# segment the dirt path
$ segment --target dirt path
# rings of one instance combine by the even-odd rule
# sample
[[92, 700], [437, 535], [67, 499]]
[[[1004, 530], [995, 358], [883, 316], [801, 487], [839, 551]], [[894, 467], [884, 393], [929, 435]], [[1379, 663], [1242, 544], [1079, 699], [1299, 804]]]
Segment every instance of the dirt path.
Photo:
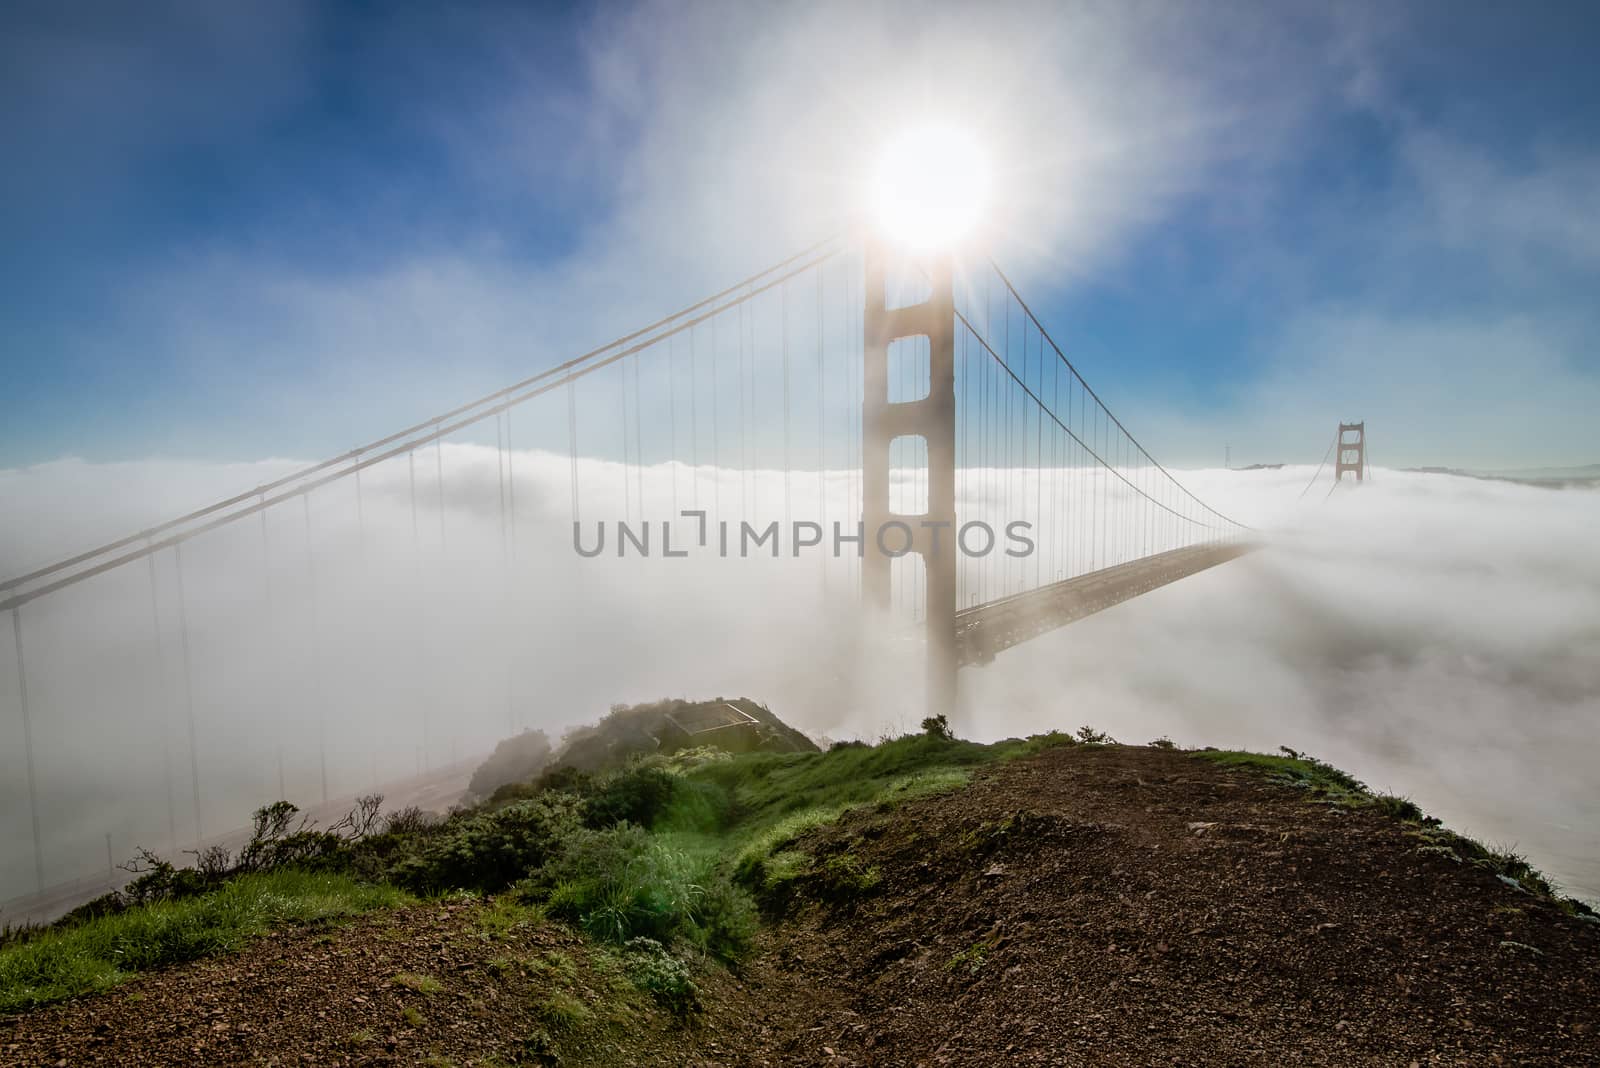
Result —
[[8, 1064], [472, 1064], [561, 1063], [572, 1065], [1600, 1064], [1600, 930], [1475, 869], [1426, 852], [1396, 821], [1306, 803], [1304, 794], [1172, 752], [1068, 747], [982, 772], [969, 788], [883, 814], [862, 813], [801, 843], [842, 880], [813, 879], [744, 969], [705, 977], [705, 1014], [686, 1028], [641, 998], [575, 935], [553, 925], [498, 925], [486, 907], [457, 901], [368, 917], [335, 930], [278, 934], [235, 955], [144, 977], [108, 993], [0, 1022], [0, 1062]]
[[1423, 852], [1401, 824], [1376, 814], [1307, 804], [1300, 792], [1175, 753], [1129, 748], [1074, 748], [993, 769], [964, 791], [883, 816], [863, 815], [804, 843], [819, 858], [853, 857], [849, 870], [877, 870], [882, 883], [842, 905], [803, 905], [775, 951], [800, 987], [837, 990], [849, 1015], [832, 1011], [794, 1022], [794, 1034], [819, 1025], [824, 1049], [793, 1043], [784, 1063], [891, 1065], [1084, 1064], [1600, 1064], [1600, 929], [1506, 885], [1490, 873]]

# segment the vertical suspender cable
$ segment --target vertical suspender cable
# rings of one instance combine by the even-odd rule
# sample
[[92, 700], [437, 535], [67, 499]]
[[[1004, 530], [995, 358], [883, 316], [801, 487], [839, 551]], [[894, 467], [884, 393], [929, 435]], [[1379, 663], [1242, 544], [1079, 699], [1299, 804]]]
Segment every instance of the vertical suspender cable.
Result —
[[507, 407], [504, 413], [505, 424], [507, 488], [509, 528], [509, 535], [512, 560], [516, 559], [517, 541], [516, 522], [517, 514], [515, 494], [514, 451], [512, 436], [512, 407]]
[[503, 413], [497, 412], [495, 416], [497, 473], [498, 512], [500, 523], [502, 558], [503, 566], [506, 558], [508, 547], [505, 484], [505, 459], [503, 421]]
[[443, 555], [445, 544], [446, 521], [445, 516], [444, 477], [442, 461], [442, 435], [437, 429], [435, 433], [436, 457], [436, 471], [437, 505], [439, 524], [441, 558]]
[[[358, 544], [364, 551], [365, 541], [364, 498], [361, 474], [363, 469], [356, 467], [354, 471], [354, 477], [358, 518]], [[356, 463], [360, 463], [360, 454], [358, 453], [355, 458]]]
[[642, 446], [642, 396], [640, 388], [639, 367], [639, 355], [635, 354], [632, 358], [634, 385], [634, 446], [635, 468], [635, 490], [641, 521], [645, 520], [645, 508], [643, 498], [643, 473], [645, 464]]
[[[1044, 412], [1035, 412], [1036, 424], [1035, 462], [1035, 509], [1034, 518], [1036, 525], [1042, 526], [1042, 499], [1043, 465], [1042, 451], [1044, 428]], [[1040, 352], [1037, 385], [1037, 393], [1042, 398], [1044, 392], [1042, 371], [1044, 359], [1043, 347], [1044, 339], [1041, 331], [1040, 340]], [[1035, 586], [1041, 585], [1042, 551], [1037, 543], [1034, 550], [1035, 558]], [[1035, 530], [1036, 539], [1042, 536], [1042, 531]]]
[[[267, 518], [266, 494], [262, 492], [258, 497], [262, 510], [258, 513], [261, 545], [262, 619], [268, 638], [275, 638], [275, 633], [271, 576], [271, 562]], [[285, 800], [282, 771], [282, 736], [274, 739], [278, 754], [278, 800]], [[273, 647], [268, 652], [268, 656], [276, 656], [276, 642], [272, 642]], [[154, 573], [152, 560], [152, 592], [154, 592]], [[266, 717], [266, 722], [273, 722], [272, 717]]]
[[[824, 301], [824, 285], [825, 267], [818, 265], [816, 280], [816, 303], [817, 408], [818, 414], [817, 433], [818, 489], [818, 518], [823, 528], [827, 530], [827, 516], [824, 435], [825, 394], [824, 343], [825, 320]], [[825, 589], [827, 580], [826, 553], [819, 554], [822, 561], [822, 579]]]
[[177, 845], [174, 786], [171, 759], [171, 746], [169, 717], [166, 708], [166, 663], [159, 606], [155, 554], [147, 557], [153, 629], [152, 634], [157, 674], [156, 705], [160, 712], [161, 738], [168, 822], [168, 849], [175, 849]]
[[749, 502], [748, 438], [745, 382], [746, 368], [746, 311], [745, 302], [741, 302], [737, 308], [738, 356], [738, 374], [737, 379], [739, 399], [740, 482], [740, 495], [741, 513], [750, 517]]
[[785, 527], [789, 526], [792, 516], [791, 481], [791, 453], [790, 368], [788, 322], [788, 284], [786, 279], [781, 286], [780, 332], [783, 397], [783, 457], [784, 479], [784, 515]]
[[328, 799], [328, 785], [326, 751], [326, 704], [322, 699], [320, 633], [320, 617], [318, 605], [314, 547], [309, 506], [309, 491], [301, 494], [305, 527], [307, 574], [311, 618], [308, 636], [311, 653], [309, 664], [309, 676], [314, 695], [311, 705], [317, 717], [321, 800], [325, 804]]
[[690, 352], [691, 448], [691, 463], [694, 478], [692, 500], [696, 509], [699, 509], [699, 494], [700, 472], [698, 457], [698, 424], [697, 411], [698, 407], [697, 386], [697, 325], [691, 325], [688, 331]]
[[193, 693], [192, 660], [188, 626], [182, 550], [182, 542], [173, 545], [176, 570], [181, 659], [184, 687], [183, 691], [187, 725], [196, 841], [198, 845], [203, 836], [201, 797], [198, 768], [197, 739]]
[[625, 521], [631, 523], [630, 465], [628, 441], [629, 437], [628, 428], [627, 379], [625, 363], [617, 364], [619, 387], [620, 413], [620, 427], [622, 443], [622, 458], [620, 467], [622, 483]]
[[21, 609], [19, 605], [11, 611], [14, 636], [15, 653], [18, 673], [18, 690], [23, 731], [30, 818], [33, 846], [36, 890], [42, 892], [44, 888], [42, 849], [36, 787], [36, 776], [22, 632]]
[[720, 332], [718, 328], [718, 320], [712, 320], [711, 325], [712, 346], [711, 355], [712, 445], [713, 509], [720, 514], [720, 487], [721, 481], [719, 428], [720, 414], [718, 378], [718, 358], [720, 350]]
[[[415, 452], [408, 452], [409, 496], [413, 542], [413, 589], [420, 605], [426, 601], [421, 586], [421, 566], [422, 562], [416, 493]], [[420, 722], [421, 743], [423, 758], [419, 772], [431, 766], [428, 750], [429, 742], [429, 717], [432, 689], [431, 678], [426, 678], [415, 690], [422, 700]], [[424, 629], [428, 619], [427, 613], [419, 611], [418, 617], [421, 622], [413, 631], [418, 645], [413, 661], [419, 671], [426, 671], [428, 648]]]
[[678, 518], [678, 474], [676, 424], [676, 409], [675, 386], [676, 382], [675, 359], [676, 333], [668, 338], [668, 379], [667, 383], [669, 398], [669, 437], [671, 444], [668, 460], [672, 479], [672, 517]]
[[[504, 653], [504, 677], [507, 718], [511, 733], [515, 734], [515, 708], [513, 696], [511, 647], [507, 632], [510, 626], [511, 607], [510, 586], [510, 556], [505, 484], [503, 477], [497, 477], [501, 534], [501, 572], [500, 593], [501, 615], [499, 630], [499, 641]], [[502, 418], [505, 413], [497, 413], [496, 421], [497, 439], [497, 476], [503, 475], [505, 450]]]
[[575, 383], [569, 380], [567, 387], [568, 438], [569, 450], [571, 500], [572, 519], [575, 526], [581, 519], [579, 483]]

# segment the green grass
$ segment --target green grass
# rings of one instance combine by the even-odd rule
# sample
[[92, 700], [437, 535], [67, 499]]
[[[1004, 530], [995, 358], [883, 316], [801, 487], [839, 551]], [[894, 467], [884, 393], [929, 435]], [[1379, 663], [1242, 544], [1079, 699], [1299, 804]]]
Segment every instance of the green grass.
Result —
[[535, 1014], [549, 1028], [558, 1032], [573, 1030], [584, 1026], [592, 1019], [592, 1011], [571, 992], [560, 989], [552, 989], [535, 1007]]
[[[871, 807], [885, 813], [902, 803], [959, 789], [969, 783], [976, 767], [1033, 754], [1057, 746], [1078, 744], [1070, 735], [1055, 732], [1026, 739], [1012, 739], [988, 745], [927, 735], [910, 735], [871, 746], [842, 746], [822, 753], [744, 756], [695, 768], [689, 777], [725, 789], [733, 819], [718, 839], [725, 856], [731, 852], [733, 876], [766, 904], [780, 905], [790, 884], [815, 872], [813, 857], [792, 845], [810, 830], [833, 822], [852, 811]], [[823, 872], [825, 888], [834, 885], [836, 872]]]
[[1320, 761], [1300, 755], [1273, 755], [1241, 751], [1207, 750], [1194, 753], [1193, 757], [1228, 768], [1245, 768], [1257, 771], [1282, 784], [1311, 790], [1320, 797], [1335, 802], [1365, 802], [1374, 797], [1363, 783], [1339, 769]]
[[1339, 769], [1289, 749], [1281, 756], [1238, 751], [1206, 750], [1191, 755], [1223, 767], [1252, 769], [1279, 783], [1307, 790], [1313, 799], [1343, 807], [1373, 809], [1411, 827], [1406, 833], [1420, 841], [1416, 852], [1480, 868], [1498, 877], [1501, 881], [1536, 898], [1548, 900], [1570, 914], [1588, 917], [1597, 915], [1586, 903], [1560, 895], [1550, 881], [1512, 849], [1492, 848], [1441, 826], [1438, 820], [1428, 816], [1409, 798], [1372, 792], [1365, 784]]
[[507, 941], [516, 931], [540, 925], [546, 921], [543, 909], [536, 905], [530, 905], [520, 901], [514, 895], [503, 895], [496, 898], [476, 916], [476, 923], [480, 936], [488, 941]]
[[26, 942], [0, 949], [0, 1012], [11, 1012], [115, 985], [141, 971], [227, 952], [279, 925], [327, 920], [406, 902], [409, 896], [394, 888], [364, 884], [344, 876], [287, 870], [237, 878], [218, 890], [198, 897], [130, 909], [125, 912], [39, 933]]
[[391, 980], [397, 985], [426, 996], [432, 996], [443, 991], [443, 984], [436, 978], [428, 975], [416, 973], [399, 973]]
[[[871, 746], [845, 746], [817, 754], [754, 754], [703, 765], [688, 773], [690, 781], [712, 785], [726, 792], [730, 818], [719, 830], [742, 851], [764, 842], [769, 846], [780, 845], [813, 826], [826, 823], [861, 805], [877, 805], [886, 809], [898, 803], [949, 791], [967, 784], [975, 767], [1032, 754], [1053, 746], [1076, 744], [1069, 736], [1055, 732], [1024, 740], [1012, 739], [988, 745], [962, 740], [948, 740], [926, 735], [910, 735]], [[670, 829], [701, 830], [706, 828], [669, 823]]]
[[988, 954], [993, 947], [989, 942], [981, 940], [974, 943], [966, 949], [952, 956], [945, 964], [945, 971], [962, 972], [968, 975], [975, 975], [982, 969]]
[[[643, 936], [731, 962], [749, 946], [757, 923], [749, 894], [729, 881], [738, 872], [745, 886], [792, 880], [815, 869], [814, 859], [792, 845], [804, 832], [866, 805], [885, 812], [899, 804], [963, 787], [976, 767], [1076, 742], [1069, 735], [1055, 733], [987, 745], [924, 734], [816, 753], [731, 755], [697, 750], [623, 769], [600, 781], [621, 808], [642, 808], [652, 830], [580, 828], [578, 798], [556, 793], [486, 808], [418, 837], [415, 846], [399, 850], [388, 876], [421, 892], [458, 896], [451, 887], [494, 889], [530, 872], [519, 893], [498, 898], [476, 916], [477, 934], [489, 942], [508, 942], [519, 928], [544, 921], [544, 908], [602, 940], [621, 945]], [[417, 900], [396, 886], [287, 869], [234, 877], [215, 890], [35, 932], [0, 946], [0, 1012], [10, 1012], [109, 987], [148, 969], [227, 952], [278, 925], [322, 921]], [[880, 875], [874, 868], [836, 864], [818, 873], [843, 896], [870, 893]], [[400, 975], [395, 982], [424, 994], [437, 990], [437, 979]], [[669, 778], [664, 791], [643, 768], [657, 768]]]
[[991, 746], [960, 740], [944, 740], [924, 735], [911, 735], [869, 747], [844, 747], [821, 753], [791, 754], [757, 754], [704, 765], [689, 773], [690, 780], [717, 785], [730, 794], [735, 822], [745, 831], [759, 831], [794, 813], [816, 809], [840, 812], [854, 805], [878, 801], [885, 790], [912, 775], [968, 769], [1000, 759], [1007, 743]]

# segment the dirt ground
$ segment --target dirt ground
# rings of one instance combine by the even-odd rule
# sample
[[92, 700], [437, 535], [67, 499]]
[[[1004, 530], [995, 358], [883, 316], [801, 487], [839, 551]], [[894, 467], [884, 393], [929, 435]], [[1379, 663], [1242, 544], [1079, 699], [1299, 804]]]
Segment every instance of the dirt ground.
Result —
[[1309, 804], [1304, 793], [1169, 751], [1074, 747], [983, 770], [969, 788], [881, 813], [862, 812], [801, 842], [833, 876], [809, 880], [737, 973], [713, 972], [702, 978], [704, 1013], [684, 1025], [635, 994], [576, 935], [549, 924], [487, 933], [483, 906], [465, 902], [415, 906], [327, 930], [283, 932], [232, 955], [143, 977], [109, 992], [0, 1021], [0, 1062], [8, 1064], [318, 1064], [823, 1065], [1600, 1064], [1600, 925], [1572, 917], [1477, 868], [1425, 851], [1406, 826], [1376, 813]]

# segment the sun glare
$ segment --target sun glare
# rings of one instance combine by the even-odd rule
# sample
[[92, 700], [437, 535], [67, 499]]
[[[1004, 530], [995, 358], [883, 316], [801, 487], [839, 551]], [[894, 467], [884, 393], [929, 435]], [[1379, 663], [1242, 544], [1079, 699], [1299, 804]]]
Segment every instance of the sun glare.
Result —
[[928, 125], [905, 130], [885, 147], [874, 178], [874, 198], [879, 223], [891, 238], [923, 252], [949, 245], [968, 235], [980, 220], [989, 194], [989, 173], [980, 144], [964, 131], [946, 126]]

